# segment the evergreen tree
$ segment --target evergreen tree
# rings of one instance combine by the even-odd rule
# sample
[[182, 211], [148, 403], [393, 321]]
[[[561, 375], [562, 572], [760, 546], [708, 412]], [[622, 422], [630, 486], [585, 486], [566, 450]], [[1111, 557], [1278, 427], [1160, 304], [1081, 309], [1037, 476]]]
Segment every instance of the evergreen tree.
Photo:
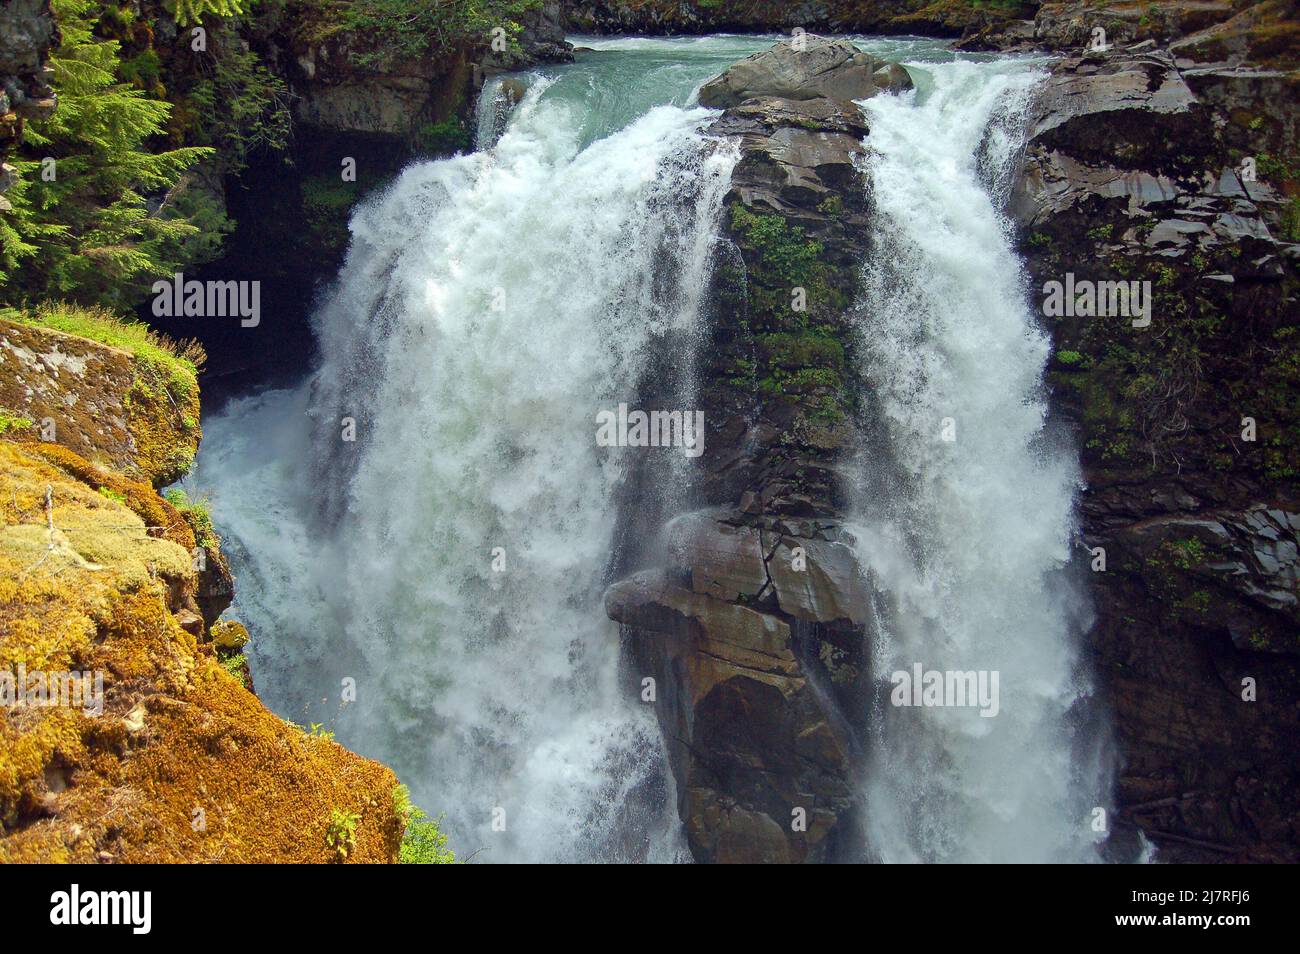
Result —
[[53, 0], [63, 42], [51, 56], [58, 107], [49, 119], [27, 125], [23, 158], [15, 161], [22, 181], [6, 195], [14, 208], [0, 216], [0, 281], [11, 304], [23, 299], [60, 298], [125, 308], [141, 300], [154, 280], [179, 268], [177, 249], [198, 230], [184, 218], [170, 217], [165, 210], [150, 211], [145, 194], [162, 194], [176, 183], [185, 170], [213, 151], [199, 146], [151, 153], [146, 142], [164, 129], [171, 107], [120, 81], [119, 43], [93, 35], [98, 6], [90, 0]]

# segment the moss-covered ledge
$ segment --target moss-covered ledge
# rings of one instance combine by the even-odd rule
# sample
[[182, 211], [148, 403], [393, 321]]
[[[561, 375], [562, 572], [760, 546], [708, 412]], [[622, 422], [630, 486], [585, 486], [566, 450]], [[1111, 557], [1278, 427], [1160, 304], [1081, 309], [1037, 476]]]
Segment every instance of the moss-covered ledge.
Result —
[[175, 481], [190, 468], [200, 442], [198, 373], [203, 361], [203, 349], [192, 342], [175, 346], [140, 324], [119, 321], [103, 309], [51, 304], [31, 311], [0, 310], [0, 409], [12, 419], [11, 429], [29, 430], [44, 441], [59, 444], [104, 467], [159, 487]]

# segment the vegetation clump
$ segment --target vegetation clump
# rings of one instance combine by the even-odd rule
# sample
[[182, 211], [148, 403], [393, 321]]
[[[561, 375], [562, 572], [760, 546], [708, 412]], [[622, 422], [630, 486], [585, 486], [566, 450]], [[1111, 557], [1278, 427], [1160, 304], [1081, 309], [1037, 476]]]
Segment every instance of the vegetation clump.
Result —
[[448, 837], [439, 827], [441, 818], [433, 819], [412, 803], [406, 785], [397, 785], [394, 790], [394, 801], [395, 811], [406, 823], [399, 854], [400, 864], [455, 864], [454, 852], [448, 847]]

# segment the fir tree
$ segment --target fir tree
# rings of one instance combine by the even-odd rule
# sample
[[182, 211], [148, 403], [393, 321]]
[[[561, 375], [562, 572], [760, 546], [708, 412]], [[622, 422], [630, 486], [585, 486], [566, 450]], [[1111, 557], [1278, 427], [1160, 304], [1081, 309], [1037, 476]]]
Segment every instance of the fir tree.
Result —
[[160, 195], [176, 184], [185, 170], [213, 151], [199, 146], [151, 153], [146, 142], [163, 131], [171, 107], [120, 81], [119, 43], [94, 36], [96, 5], [90, 0], [53, 0], [63, 40], [51, 57], [59, 106], [49, 119], [27, 125], [23, 157], [15, 161], [22, 181], [6, 195], [13, 208], [0, 217], [0, 274], [7, 300], [61, 298], [125, 308], [139, 301], [154, 280], [177, 269], [177, 249], [198, 230], [186, 220], [150, 211], [145, 195]]

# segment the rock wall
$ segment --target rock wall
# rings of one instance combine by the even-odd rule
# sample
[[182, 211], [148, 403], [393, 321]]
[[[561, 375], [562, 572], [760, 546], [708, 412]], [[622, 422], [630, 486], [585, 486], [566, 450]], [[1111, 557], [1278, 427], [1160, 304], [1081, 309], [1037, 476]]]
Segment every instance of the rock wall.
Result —
[[1196, 62], [1146, 42], [1065, 58], [1054, 65], [1034, 124], [1016, 211], [1025, 229], [1024, 247], [1037, 289], [1052, 280], [1150, 282], [1151, 326], [1137, 329], [1129, 317], [1067, 317], [1053, 322], [1057, 350], [1050, 377], [1060, 411], [1077, 425], [1088, 486], [1082, 501], [1086, 544], [1104, 550], [1105, 569], [1093, 574], [1097, 622], [1090, 638], [1109, 697], [1123, 762], [1117, 792], [1121, 825], [1142, 830], [1168, 860], [1295, 860], [1300, 854], [1300, 750], [1300, 652], [1297, 577], [1300, 371], [1297, 234], [1291, 221], [1296, 180], [1284, 171], [1295, 161], [1296, 73], [1217, 62]]
[[588, 33], [695, 34], [726, 31], [756, 32], [787, 31], [797, 26], [811, 32], [836, 33], [908, 33], [954, 37], [1001, 22], [1014, 15], [1029, 15], [1037, 4], [1029, 0], [1025, 3], [983, 7], [961, 0], [806, 0], [781, 4], [766, 0], [564, 0], [562, 5], [569, 30]]
[[[5, 0], [0, 5], [0, 160], [21, 140], [24, 120], [38, 120], [49, 116], [55, 108], [56, 98], [49, 85], [51, 71], [47, 64], [49, 50], [58, 43], [58, 33], [48, 0]], [[12, 165], [0, 161], [0, 213], [10, 209], [2, 194], [12, 185], [16, 171]]]
[[[1121, 759], [1113, 846], [1122, 855], [1142, 832], [1168, 861], [1295, 860], [1300, 849], [1297, 601], [1300, 453], [1300, 367], [1296, 269], [1298, 250], [1295, 59], [1287, 20], [1272, 31], [1259, 9], [1234, 12], [1205, 5], [1162, 5], [1159, 32], [1140, 17], [1104, 51], [1076, 51], [1055, 61], [1031, 122], [1023, 170], [1011, 202], [1037, 299], [1048, 281], [1150, 282], [1151, 326], [1134, 329], [1132, 316], [1046, 318], [1057, 348], [1048, 375], [1056, 412], [1075, 426], [1084, 463], [1083, 532], [1097, 617], [1087, 643], [1109, 704]], [[839, 860], [854, 857], [852, 781], [860, 746], [852, 728], [869, 679], [862, 654], [871, 590], [840, 544], [837, 465], [851, 449], [846, 419], [858, 399], [843, 378], [854, 346], [845, 326], [871, 210], [852, 160], [866, 131], [859, 110], [822, 93], [828, 76], [776, 91], [790, 65], [779, 52], [739, 66], [704, 88], [702, 99], [727, 110], [713, 130], [741, 145], [713, 285], [716, 314], [699, 396], [711, 428], [695, 510], [665, 528], [665, 552], [609, 589], [606, 609], [620, 622], [632, 671], [667, 687], [659, 705], [691, 849], [698, 860]], [[1087, 9], [1075, 21], [1046, 5], [1036, 24], [1004, 31], [992, 45], [1015, 48], [1086, 44], [1093, 36]], [[788, 307], [795, 286], [810, 290], [807, 317]], [[870, 66], [871, 82], [888, 87], [889, 70]], [[803, 808], [808, 830], [792, 830], [791, 817]]]
[[[860, 53], [846, 42], [811, 39], [806, 53], [793, 52], [788, 41], [739, 64], [707, 87], [706, 99], [731, 104], [710, 131], [740, 148], [724, 217], [725, 243], [715, 273], [713, 318], [699, 397], [709, 429], [694, 511], [669, 523], [661, 563], [616, 583], [605, 596], [609, 615], [620, 622], [633, 673], [653, 676], [663, 692], [657, 707], [678, 785], [678, 805], [692, 852], [699, 861], [798, 862], [853, 858], [853, 776], [859, 745], [853, 730], [868, 675], [863, 657], [870, 609], [868, 589], [842, 534], [843, 503], [834, 470], [851, 444], [850, 393], [844, 378], [851, 338], [846, 311], [855, 293], [868, 215], [865, 186], [854, 163], [867, 127], [853, 100], [911, 84], [906, 72]], [[795, 290], [806, 296], [806, 310], [795, 306]]]

